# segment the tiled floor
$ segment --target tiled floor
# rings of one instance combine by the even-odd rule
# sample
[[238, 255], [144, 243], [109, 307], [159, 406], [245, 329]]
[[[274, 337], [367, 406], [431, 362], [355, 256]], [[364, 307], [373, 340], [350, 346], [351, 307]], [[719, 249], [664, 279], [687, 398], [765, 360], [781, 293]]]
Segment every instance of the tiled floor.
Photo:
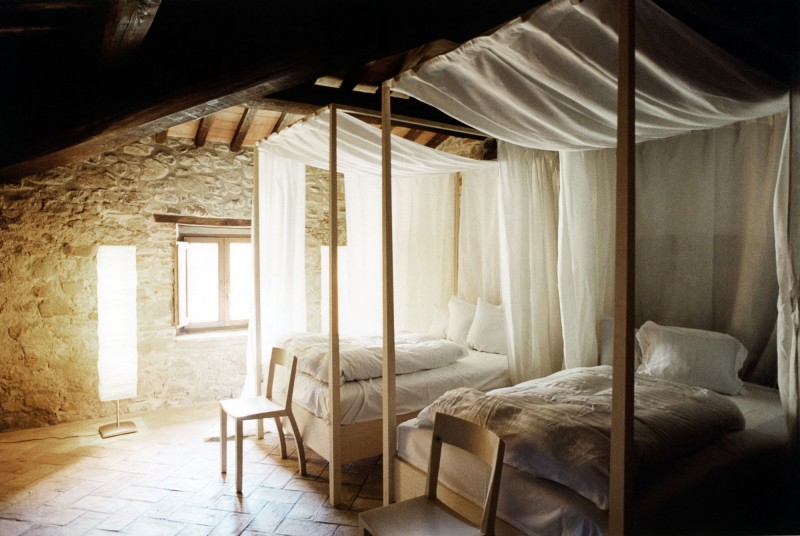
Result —
[[218, 404], [211, 404], [193, 408], [163, 410], [132, 418], [138, 429], [137, 433], [101, 440], [96, 429], [111, 420], [80, 422], [32, 430], [0, 434], [0, 535], [77, 535], [128, 534], [145, 536], [198, 535], [226, 535], [347, 536], [357, 534], [357, 512], [380, 505], [381, 489], [381, 468], [379, 460], [366, 460], [345, 466], [344, 504], [336, 509], [327, 504], [327, 463], [307, 448], [308, 477], [299, 477], [294, 443], [289, 438], [289, 459], [281, 459], [276, 433], [268, 433], [261, 442], [250, 436], [245, 439], [243, 496], [235, 494], [235, 447], [231, 440], [228, 453], [229, 474], [219, 473], [219, 442], [204, 440], [218, 431]]

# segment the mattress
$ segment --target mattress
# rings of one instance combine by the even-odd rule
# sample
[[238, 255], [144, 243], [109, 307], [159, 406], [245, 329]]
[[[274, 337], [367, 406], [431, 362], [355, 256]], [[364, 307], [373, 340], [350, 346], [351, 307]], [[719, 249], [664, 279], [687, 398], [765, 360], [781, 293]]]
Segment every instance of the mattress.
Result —
[[[398, 414], [418, 411], [431, 403], [446, 391], [459, 387], [472, 387], [482, 390], [489, 390], [510, 385], [507, 356], [471, 350], [468, 355], [447, 366], [396, 376], [396, 405]], [[342, 384], [340, 392], [342, 424], [373, 420], [382, 418], [382, 377], [368, 380], [350, 381]], [[303, 373], [297, 373], [292, 403], [301, 405], [319, 417], [327, 420], [329, 413], [328, 384]]]
[[[635, 498], [636, 526], [645, 527], [645, 532], [673, 531], [678, 527], [691, 526], [697, 530], [700, 523], [714, 521], [721, 513], [729, 513], [734, 503], [730, 499], [752, 499], [753, 489], [769, 485], [781, 474], [787, 437], [780, 400], [777, 390], [747, 383], [745, 393], [729, 398], [742, 410], [746, 423], [745, 430], [729, 434], [710, 446], [685, 456], [678, 460], [637, 474]], [[607, 512], [599, 509], [593, 503], [566, 487], [504, 465], [498, 507], [498, 516], [526, 534], [571, 534], [602, 535], [607, 533]], [[446, 446], [442, 456], [440, 481], [479, 505], [488, 480], [488, 470], [465, 452]], [[413, 419], [398, 426], [398, 457], [423, 471], [427, 470], [430, 441], [430, 429], [417, 427]], [[470, 471], [463, 471], [463, 467], [470, 467]]]

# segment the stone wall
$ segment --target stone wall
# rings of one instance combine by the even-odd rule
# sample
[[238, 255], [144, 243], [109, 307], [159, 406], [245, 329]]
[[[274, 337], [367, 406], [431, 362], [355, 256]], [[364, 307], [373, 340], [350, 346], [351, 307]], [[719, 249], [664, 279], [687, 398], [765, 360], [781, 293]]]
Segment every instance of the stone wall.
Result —
[[[252, 148], [234, 154], [222, 143], [195, 149], [193, 141], [171, 138], [164, 145], [147, 138], [123, 148], [0, 187], [0, 431], [40, 426], [66, 421], [113, 416], [115, 405], [98, 401], [96, 252], [98, 244], [137, 246], [139, 367], [137, 398], [120, 402], [123, 413], [135, 413], [163, 407], [185, 406], [238, 395], [244, 382], [246, 338], [242, 333], [210, 336], [175, 337], [173, 322], [173, 297], [175, 225], [154, 222], [153, 214], [238, 218], [251, 217], [253, 174]], [[308, 167], [306, 245], [308, 330], [320, 331], [320, 246], [329, 243], [328, 171]], [[479, 158], [486, 151], [482, 143], [462, 140], [446, 143], [445, 151]], [[339, 245], [346, 245], [344, 181], [339, 179]]]
[[96, 254], [98, 244], [137, 246], [139, 368], [137, 398], [121, 402], [122, 411], [135, 413], [166, 406], [182, 406], [238, 395], [244, 380], [246, 337], [242, 335], [207, 339], [176, 339], [173, 324], [173, 254], [176, 232], [174, 224], [155, 223], [154, 213], [237, 218], [250, 218], [253, 180], [252, 150], [232, 154], [223, 144], [196, 149], [191, 141], [170, 138], [164, 146], [147, 139], [80, 163], [23, 179], [19, 184], [0, 187], [0, 430], [34, 427], [59, 422], [113, 415], [115, 404], [99, 402], [97, 370]]

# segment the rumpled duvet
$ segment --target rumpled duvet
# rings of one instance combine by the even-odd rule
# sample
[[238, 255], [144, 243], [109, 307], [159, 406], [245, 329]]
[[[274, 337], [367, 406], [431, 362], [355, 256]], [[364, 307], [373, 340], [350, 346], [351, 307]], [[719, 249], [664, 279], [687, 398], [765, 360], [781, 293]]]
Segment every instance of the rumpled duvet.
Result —
[[[448, 365], [469, 354], [467, 348], [452, 341], [425, 335], [402, 332], [395, 335], [396, 374], [406, 374]], [[382, 377], [382, 366], [383, 340], [381, 335], [370, 335], [357, 337], [340, 337], [339, 346], [341, 381], [365, 380]], [[308, 374], [320, 381], [327, 383], [329, 378], [328, 365], [329, 337], [324, 334], [292, 334], [277, 342], [276, 345], [287, 350], [298, 358], [298, 370]]]
[[[506, 442], [505, 463], [536, 476], [563, 484], [593, 502], [601, 509], [608, 509], [611, 411], [611, 366], [566, 369], [547, 377], [484, 393], [474, 389], [462, 388], [449, 391], [419, 413], [417, 426], [431, 426], [436, 412], [448, 413], [482, 425], [492, 430]], [[745, 421], [740, 409], [723, 396], [705, 389], [692, 387], [651, 377], [636, 375], [634, 394], [634, 463], [639, 467], [655, 465], [673, 459], [709, 444], [724, 433], [743, 429]]]

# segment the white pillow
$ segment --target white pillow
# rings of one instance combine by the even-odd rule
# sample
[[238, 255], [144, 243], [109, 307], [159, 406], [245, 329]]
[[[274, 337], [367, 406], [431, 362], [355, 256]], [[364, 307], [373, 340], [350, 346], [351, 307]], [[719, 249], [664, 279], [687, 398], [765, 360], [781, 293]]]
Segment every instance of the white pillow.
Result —
[[467, 346], [467, 336], [475, 314], [476, 309], [476, 305], [466, 302], [454, 296], [448, 301], [448, 308], [449, 316], [446, 333], [448, 339], [463, 345]]
[[431, 325], [428, 331], [428, 335], [434, 336], [442, 339], [446, 338], [449, 319], [449, 312], [447, 307], [439, 306], [434, 306], [433, 315]]
[[726, 334], [689, 328], [661, 326], [649, 321], [638, 330], [637, 337], [643, 351], [643, 362], [638, 373], [709, 389], [724, 394], [736, 394], [740, 392], [743, 383], [737, 375], [747, 357], [747, 349], [735, 338]]
[[484, 352], [500, 354], [507, 354], [507, 345], [504, 315], [502, 305], [494, 306], [479, 297], [477, 301], [477, 306], [475, 315], [467, 336], [467, 344], [476, 350]]

